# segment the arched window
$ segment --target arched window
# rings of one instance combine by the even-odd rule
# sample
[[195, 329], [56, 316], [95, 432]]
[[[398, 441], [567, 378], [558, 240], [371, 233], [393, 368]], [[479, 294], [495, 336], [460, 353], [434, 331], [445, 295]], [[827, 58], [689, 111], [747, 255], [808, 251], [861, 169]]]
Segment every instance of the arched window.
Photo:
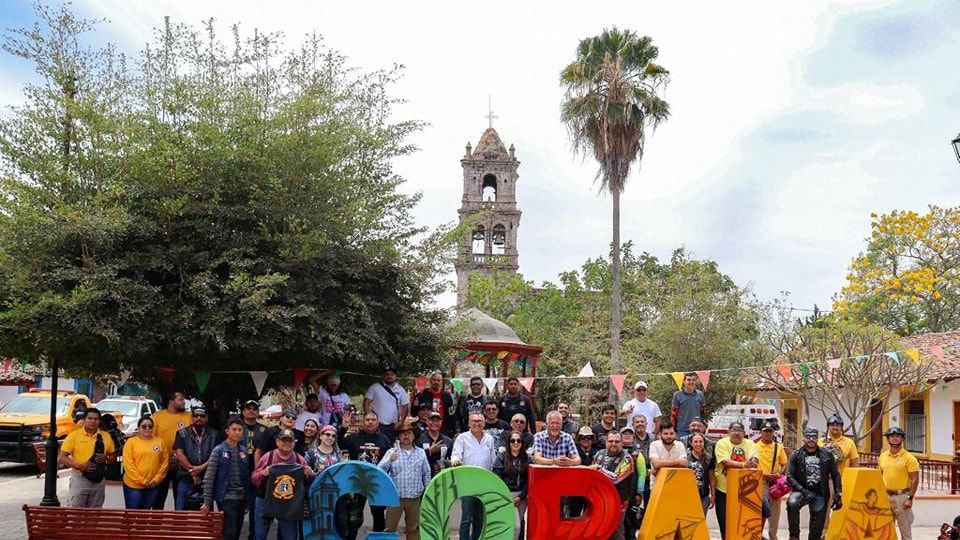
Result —
[[501, 255], [505, 254], [506, 248], [506, 229], [502, 224], [498, 224], [493, 227], [492, 244], [492, 254], [497, 255]]
[[472, 235], [472, 254], [485, 254], [485, 231], [483, 226], [477, 226]]
[[484, 176], [481, 189], [482, 193], [482, 201], [487, 202], [496, 202], [497, 178], [492, 174], [488, 174]]

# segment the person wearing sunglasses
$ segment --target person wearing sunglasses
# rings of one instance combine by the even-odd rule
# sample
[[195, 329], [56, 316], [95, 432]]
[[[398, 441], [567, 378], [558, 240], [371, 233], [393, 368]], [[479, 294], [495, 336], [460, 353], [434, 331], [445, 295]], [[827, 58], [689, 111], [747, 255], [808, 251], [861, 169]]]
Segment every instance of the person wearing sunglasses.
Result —
[[[341, 460], [340, 452], [337, 446], [337, 436], [338, 432], [337, 428], [332, 425], [326, 425], [319, 432], [316, 445], [306, 451], [305, 459], [308, 465], [318, 474], [328, 467], [337, 463]], [[308, 420], [305, 424], [305, 430], [310, 429], [314, 424], [314, 420]]]
[[478, 413], [482, 414], [484, 406], [488, 399], [486, 395], [483, 391], [484, 387], [483, 379], [478, 376], [473, 376], [469, 382], [469, 392], [460, 396], [457, 406], [457, 419], [458, 429], [462, 431], [468, 430], [469, 426], [468, 417], [472, 414]]
[[139, 421], [137, 435], [129, 439], [123, 447], [124, 467], [123, 488], [125, 508], [130, 509], [151, 509], [157, 493], [157, 486], [162, 481], [166, 474], [168, 466], [168, 456], [159, 438], [154, 436], [154, 421], [147, 416]]
[[[525, 516], [527, 504], [528, 473], [530, 461], [524, 436], [524, 431], [515, 429], [508, 432], [506, 450], [499, 452], [493, 467], [493, 472], [498, 475], [506, 485], [511, 494], [516, 511], [514, 540], [522, 538], [525, 525]], [[522, 413], [517, 415], [523, 417]]]
[[175, 499], [175, 510], [186, 510], [188, 497], [192, 491], [198, 492], [197, 501], [202, 490], [202, 480], [207, 467], [207, 463], [212, 452], [217, 443], [215, 430], [207, 426], [208, 416], [205, 408], [201, 406], [192, 408], [192, 416], [191, 425], [180, 429], [176, 435], [174, 445], [175, 456], [179, 465], [177, 489]]
[[499, 444], [501, 449], [509, 449], [508, 439], [514, 431], [519, 431], [522, 435], [525, 448], [531, 449], [531, 456], [532, 454], [533, 440], [534, 436], [527, 428], [525, 415], [518, 413], [511, 418], [509, 428], [503, 431], [500, 437]]
[[294, 429], [297, 416], [296, 410], [289, 408], [284, 408], [278, 424], [268, 428], [259, 436], [256, 442], [256, 450], [254, 456], [255, 463], [259, 463], [261, 457], [267, 453], [277, 448], [276, 443], [278, 434], [284, 429], [291, 430], [295, 436], [295, 442], [294, 451], [302, 456], [305, 451], [304, 435], [302, 431]]

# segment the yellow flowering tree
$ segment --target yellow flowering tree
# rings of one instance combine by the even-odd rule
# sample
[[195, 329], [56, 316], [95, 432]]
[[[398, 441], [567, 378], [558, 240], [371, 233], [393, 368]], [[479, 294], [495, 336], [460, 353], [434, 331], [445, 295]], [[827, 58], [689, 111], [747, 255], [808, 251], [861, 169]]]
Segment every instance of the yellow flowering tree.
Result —
[[921, 214], [911, 211], [896, 211], [879, 216], [874, 214], [866, 250], [853, 259], [845, 286], [834, 300], [834, 310], [852, 319], [882, 326], [901, 335], [952, 330], [960, 327], [960, 207], [948, 208], [930, 206], [927, 214]]

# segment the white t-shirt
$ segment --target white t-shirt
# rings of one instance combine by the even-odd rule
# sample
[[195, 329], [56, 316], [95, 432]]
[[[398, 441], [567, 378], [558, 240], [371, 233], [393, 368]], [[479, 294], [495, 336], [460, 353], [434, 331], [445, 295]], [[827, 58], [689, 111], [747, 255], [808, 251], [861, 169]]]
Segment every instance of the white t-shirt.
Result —
[[304, 425], [307, 420], [313, 419], [318, 425], [318, 429], [323, 427], [324, 424], [321, 420], [321, 412], [312, 412], [305, 410], [298, 414], [295, 422], [294, 429], [301, 431], [303, 431]]
[[652, 461], [654, 458], [664, 460], [677, 460], [683, 458], [687, 458], [687, 452], [683, 443], [679, 441], [674, 442], [671, 449], [668, 451], [662, 441], [656, 440], [651, 443], [649, 449], [649, 454], [651, 462], [650, 469], [651, 487], [653, 484], [657, 475], [653, 471]]
[[318, 394], [321, 402], [320, 414], [322, 421], [321, 428], [325, 425], [331, 423], [331, 415], [334, 413], [342, 414], [349, 406], [351, 402], [348, 394], [341, 392], [331, 396], [326, 388], [321, 388]]
[[654, 432], [654, 418], [662, 416], [661, 410], [656, 402], [649, 398], [641, 402], [634, 398], [625, 403], [622, 410], [626, 411], [630, 411], [632, 405], [632, 411], [627, 414], [626, 426], [633, 426], [633, 417], [643, 414], [647, 420], [647, 425], [646, 430], [651, 436]]
[[365, 399], [372, 399], [371, 410], [378, 414], [380, 424], [395, 424], [399, 419], [400, 407], [411, 404], [406, 391], [397, 383], [393, 383], [390, 388], [396, 396], [390, 394], [379, 381], [370, 386], [365, 394]]

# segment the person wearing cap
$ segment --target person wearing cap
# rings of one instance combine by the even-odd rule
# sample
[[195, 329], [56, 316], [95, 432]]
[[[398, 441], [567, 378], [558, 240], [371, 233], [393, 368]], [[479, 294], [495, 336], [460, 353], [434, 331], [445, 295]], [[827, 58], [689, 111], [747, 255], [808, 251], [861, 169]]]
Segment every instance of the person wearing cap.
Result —
[[[256, 463], [255, 458], [256, 447], [258, 439], [267, 430], [267, 426], [259, 422], [260, 406], [257, 400], [250, 399], [244, 403], [241, 410], [242, 418], [241, 425], [243, 432], [239, 446], [245, 451], [246, 457], [243, 461], [244, 465], [248, 467], [247, 476], [248, 480], [252, 474]], [[251, 509], [255, 508], [257, 489], [248, 481], [246, 485], [247, 496], [246, 500], [247, 508]], [[256, 521], [251, 510], [248, 521], [249, 540], [254, 540], [256, 532]]]
[[379, 467], [390, 476], [396, 487], [400, 500], [400, 507], [389, 507], [386, 516], [386, 532], [396, 532], [402, 514], [404, 517], [404, 525], [405, 537], [410, 540], [419, 540], [420, 501], [424, 491], [431, 478], [431, 472], [427, 455], [423, 449], [414, 445], [415, 435], [413, 424], [407, 420], [398, 427], [398, 444], [387, 451], [379, 463]]
[[509, 422], [515, 414], [521, 414], [525, 416], [527, 429], [531, 431], [536, 431], [536, 418], [532, 400], [521, 393], [521, 386], [518, 377], [509, 377], [505, 382], [506, 392], [498, 401], [499, 419]]
[[384, 367], [382, 379], [371, 385], [364, 394], [363, 409], [364, 413], [372, 411], [376, 413], [380, 422], [380, 431], [389, 439], [394, 439], [397, 427], [409, 416], [411, 404], [408, 393], [397, 381], [397, 373], [395, 368], [389, 364]]
[[878, 467], [881, 472], [884, 485], [889, 498], [891, 507], [899, 529], [901, 540], [912, 540], [912, 534], [911, 530], [914, 519], [912, 507], [919, 481], [919, 463], [916, 457], [904, 449], [905, 433], [902, 428], [893, 425], [884, 434], [887, 438], [889, 448], [881, 453], [878, 459]]
[[[320, 417], [319, 426], [332, 425], [338, 430], [342, 424], [344, 412], [348, 410], [351, 404], [350, 396], [341, 390], [341, 377], [331, 370], [319, 370], [307, 378], [312, 390], [318, 395]], [[320, 380], [326, 374], [325, 386], [320, 384]]]
[[[294, 450], [297, 438], [293, 430], [286, 427], [276, 432], [275, 449], [266, 452], [259, 460], [251, 477], [251, 482], [263, 491], [257, 498], [255, 509], [255, 518], [258, 522], [257, 533], [257, 540], [266, 540], [268, 536], [274, 518], [264, 517], [265, 500], [269, 486], [272, 467], [279, 465], [300, 465], [303, 469], [304, 478], [311, 479], [314, 475], [313, 470], [308, 466], [304, 458]], [[297, 540], [299, 532], [298, 521], [289, 519], [277, 519], [277, 540]]]
[[660, 436], [658, 440], [652, 442], [649, 450], [651, 470], [650, 469], [651, 489], [656, 481], [657, 474], [661, 468], [683, 467], [688, 467], [689, 463], [686, 449], [682, 443], [676, 440], [676, 433], [673, 425], [668, 422], [663, 422], [660, 428]]
[[787, 479], [792, 489], [787, 502], [788, 527], [791, 540], [799, 540], [800, 528], [800, 509], [807, 505], [810, 514], [808, 540], [821, 540], [827, 507], [827, 502], [832, 484], [834, 496], [832, 508], [838, 511], [842, 506], [842, 490], [840, 476], [832, 454], [818, 445], [819, 431], [814, 428], [808, 428], [804, 430], [804, 444], [791, 455], [786, 472]]
[[[841, 478], [846, 467], [859, 467], [859, 453], [855, 443], [852, 439], [843, 435], [844, 425], [843, 418], [838, 414], [833, 414], [827, 420], [827, 430], [817, 443], [833, 455]], [[824, 531], [828, 530], [831, 513], [832, 498], [828, 498], [827, 507], [828, 508], [824, 524]]]
[[[636, 440], [635, 429], [630, 426], [624, 426], [620, 431], [622, 449], [629, 454], [634, 462], [634, 470], [631, 477], [628, 481], [631, 487], [631, 492], [629, 498], [628, 510], [625, 515], [624, 524], [625, 538], [635, 538], [640, 524], [639, 519], [639, 512], [631, 515], [630, 509], [642, 506], [643, 494], [647, 480], [646, 476], [648, 468], [646, 455], [636, 447]], [[644, 418], [641, 416], [635, 418]]]
[[757, 468], [758, 464], [757, 450], [754, 442], [745, 437], [745, 429], [743, 423], [735, 421], [728, 426], [728, 435], [717, 442], [714, 450], [716, 465], [716, 481], [715, 510], [722, 538], [726, 538], [726, 514], [727, 480], [726, 471], [730, 469], [752, 469]]
[[654, 436], [658, 436], [659, 426], [662, 419], [662, 413], [658, 404], [653, 400], [648, 398], [648, 384], [644, 381], [638, 381], [634, 386], [635, 397], [626, 402], [620, 412], [621, 417], [625, 416], [627, 419], [627, 425], [633, 425], [633, 418], [641, 414], [645, 416], [647, 420], [647, 432]]
[[[571, 419], [569, 405], [565, 402], [561, 402], [557, 404], [557, 409], [561, 414], [563, 418], [562, 431], [570, 434], [575, 437], [580, 428], [579, 423]], [[533, 430], [535, 426], [531, 426], [531, 430]]]
[[784, 448], [776, 439], [777, 424], [769, 420], [761, 426], [761, 435], [760, 440], [756, 442], [758, 457], [758, 465], [763, 475], [763, 496], [770, 509], [768, 540], [778, 540], [778, 532], [783, 503], [783, 499], [774, 499], [769, 496], [769, 489], [776, 481], [779, 476], [785, 473], [788, 460], [787, 452]]
[[304, 425], [307, 420], [313, 420], [318, 426], [326, 424], [322, 422], [321, 406], [321, 402], [317, 393], [310, 393], [305, 397], [304, 406], [304, 410], [298, 414], [295, 422], [294, 429], [302, 432]]
[[634, 494], [635, 484], [633, 477], [635, 462], [631, 455], [622, 449], [620, 432], [614, 431], [607, 434], [605, 442], [606, 448], [600, 451], [595, 455], [592, 467], [598, 470], [612, 481], [620, 497], [621, 507], [621, 513], [618, 523], [618, 528], [610, 538], [614, 540], [625, 540], [626, 536], [625, 526], [626, 510]]
[[429, 386], [425, 388], [415, 396], [414, 402], [420, 411], [435, 411], [439, 413], [443, 421], [443, 431], [449, 435], [455, 434], [457, 426], [456, 417], [456, 411], [452, 394], [444, 390], [444, 378], [441, 372], [434, 372], [430, 378]]
[[179, 467], [177, 489], [175, 497], [175, 510], [185, 510], [188, 496], [194, 489], [201, 490], [203, 477], [211, 454], [217, 443], [215, 430], [207, 426], [208, 416], [205, 407], [199, 406], [192, 409], [192, 424], [177, 431], [174, 444], [174, 450]]
[[594, 445], [595, 439], [596, 437], [593, 430], [587, 426], [582, 426], [576, 435], [577, 449], [582, 464], [593, 464], [593, 458], [596, 452]]
[[166, 503], [167, 493], [172, 487], [175, 506], [178, 490], [178, 465], [174, 447], [177, 431], [192, 424], [192, 414], [186, 410], [186, 397], [182, 392], [176, 391], [167, 396], [166, 408], [153, 414], [155, 436], [160, 438], [164, 446], [164, 450], [170, 458], [166, 476], [162, 482], [157, 486], [157, 493], [152, 509], [163, 510]]
[[606, 435], [612, 432], [618, 432], [617, 423], [617, 409], [615, 405], [607, 403], [601, 407], [600, 416], [600, 421], [592, 426], [595, 437], [594, 442], [594, 449], [598, 451], [605, 448], [605, 444]]
[[684, 376], [682, 387], [673, 394], [671, 406], [671, 421], [676, 428], [677, 434], [680, 438], [690, 435], [689, 426], [690, 422], [693, 418], [702, 416], [706, 414], [706, 399], [704, 393], [696, 388], [699, 376], [694, 372], [686, 372]]
[[442, 432], [443, 420], [439, 412], [435, 411], [429, 411], [427, 419], [427, 426], [415, 443], [419, 447], [423, 448], [427, 455], [428, 461], [431, 468], [431, 474], [435, 476], [444, 468], [449, 465], [450, 452], [452, 451], [453, 439]]
[[291, 430], [295, 435], [296, 442], [295, 449], [297, 453], [302, 455], [304, 451], [304, 436], [302, 431], [294, 430], [294, 425], [296, 420], [297, 414], [294, 409], [288, 407], [283, 409], [278, 425], [269, 427], [262, 433], [256, 443], [256, 448], [254, 456], [255, 463], [259, 463], [262, 456], [277, 448], [276, 443], [277, 437], [279, 432], [284, 429]]
[[619, 430], [621, 437], [621, 447], [626, 451], [632, 454], [635, 452], [635, 430], [630, 426], [625, 426]]

